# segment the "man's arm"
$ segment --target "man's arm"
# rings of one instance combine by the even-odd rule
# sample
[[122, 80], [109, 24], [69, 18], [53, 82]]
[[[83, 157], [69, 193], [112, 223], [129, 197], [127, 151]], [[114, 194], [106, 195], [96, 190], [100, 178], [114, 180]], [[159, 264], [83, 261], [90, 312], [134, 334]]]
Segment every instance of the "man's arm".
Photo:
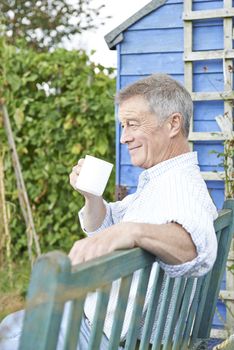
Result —
[[73, 265], [79, 263], [95, 258], [119, 249], [125, 249], [137, 247], [140, 247], [152, 253], [165, 263], [168, 264], [181, 264], [193, 260], [197, 255], [195, 246], [188, 232], [180, 225], [176, 223], [160, 224], [162, 225], [127, 222], [122, 222], [103, 230], [97, 235], [76, 242], [73, 246], [69, 254]]
[[197, 255], [195, 246], [193, 242], [189, 233], [180, 225], [176, 223], [171, 223], [158, 225], [154, 224], [146, 224], [142, 223], [137, 226], [138, 231], [136, 235], [136, 246], [140, 247], [150, 252], [155, 255], [161, 260], [165, 263], [173, 265], [182, 264], [189, 261], [193, 260]]
[[82, 211], [83, 225], [86, 231], [89, 232], [95, 231], [100, 227], [104, 220], [106, 213], [106, 208], [102, 197], [94, 196], [86, 196], [85, 199], [85, 205]]

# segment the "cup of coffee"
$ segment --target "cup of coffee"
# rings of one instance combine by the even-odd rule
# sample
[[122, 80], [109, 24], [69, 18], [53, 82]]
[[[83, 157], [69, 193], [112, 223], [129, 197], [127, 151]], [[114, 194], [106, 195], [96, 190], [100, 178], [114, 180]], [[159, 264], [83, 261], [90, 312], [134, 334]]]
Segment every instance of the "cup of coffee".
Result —
[[111, 173], [113, 166], [113, 164], [98, 158], [86, 154], [85, 159], [78, 177], [76, 183], [76, 189], [84, 191], [90, 193], [97, 196], [102, 196]]

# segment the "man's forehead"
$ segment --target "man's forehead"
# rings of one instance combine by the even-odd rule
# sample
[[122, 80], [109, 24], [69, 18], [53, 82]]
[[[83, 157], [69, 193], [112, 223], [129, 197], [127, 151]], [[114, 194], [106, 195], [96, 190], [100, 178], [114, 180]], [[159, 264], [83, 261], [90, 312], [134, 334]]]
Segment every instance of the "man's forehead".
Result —
[[152, 114], [146, 101], [145, 100], [142, 104], [142, 101], [134, 101], [136, 102], [135, 104], [133, 100], [131, 101], [127, 100], [126, 102], [124, 101], [120, 106], [119, 104], [118, 113], [118, 118], [120, 122], [125, 121], [134, 120], [139, 121], [144, 119], [149, 118], [153, 115]]
[[120, 122], [133, 121], [139, 121], [145, 118], [145, 113], [140, 111], [137, 111], [125, 110], [121, 112], [120, 109], [118, 115], [118, 119]]

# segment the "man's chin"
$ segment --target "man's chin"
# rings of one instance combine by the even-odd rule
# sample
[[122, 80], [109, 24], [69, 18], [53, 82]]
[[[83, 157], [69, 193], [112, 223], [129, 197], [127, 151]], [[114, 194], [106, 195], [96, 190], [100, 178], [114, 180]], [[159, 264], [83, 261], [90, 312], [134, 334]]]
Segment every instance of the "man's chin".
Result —
[[131, 161], [132, 165], [138, 167], [142, 167], [142, 162], [139, 160], [133, 158], [135, 157], [131, 157]]

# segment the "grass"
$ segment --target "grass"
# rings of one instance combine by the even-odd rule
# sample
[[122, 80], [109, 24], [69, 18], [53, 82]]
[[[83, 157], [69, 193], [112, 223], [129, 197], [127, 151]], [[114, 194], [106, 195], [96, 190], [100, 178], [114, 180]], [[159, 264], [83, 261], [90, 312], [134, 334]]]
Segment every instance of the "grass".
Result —
[[12, 276], [13, 274], [12, 283], [10, 280], [8, 270], [6, 265], [4, 263], [0, 268], [0, 321], [8, 314], [19, 310], [25, 307], [25, 299], [29, 281], [30, 275], [31, 270], [29, 262], [24, 260], [21, 260], [14, 263], [12, 267]]

